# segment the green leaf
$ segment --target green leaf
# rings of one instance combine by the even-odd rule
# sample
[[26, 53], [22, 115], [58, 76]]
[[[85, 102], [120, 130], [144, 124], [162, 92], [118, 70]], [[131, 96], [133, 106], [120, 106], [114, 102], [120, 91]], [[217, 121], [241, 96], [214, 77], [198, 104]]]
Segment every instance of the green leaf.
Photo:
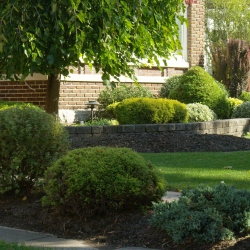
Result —
[[41, 61], [42, 62], [40, 58], [38, 57], [36, 57], [35, 62], [38, 64], [36, 65], [41, 65]]
[[47, 56], [48, 64], [51, 65], [54, 63], [54, 56], [53, 55], [49, 55]]

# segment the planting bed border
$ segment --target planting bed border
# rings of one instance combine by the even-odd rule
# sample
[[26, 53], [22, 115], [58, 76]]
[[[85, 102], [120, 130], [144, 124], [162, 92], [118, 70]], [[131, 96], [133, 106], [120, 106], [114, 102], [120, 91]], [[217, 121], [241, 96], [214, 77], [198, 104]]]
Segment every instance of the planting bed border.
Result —
[[114, 126], [116, 125], [93, 126], [65, 126], [65, 127], [69, 133], [71, 138], [76, 136], [91, 137], [105, 135], [109, 134], [112, 135], [118, 134], [139, 133], [174, 133], [172, 132], [181, 133], [206, 134], [214, 134], [231, 135], [240, 137], [247, 132], [250, 132], [250, 118], [242, 118], [238, 119], [233, 119], [219, 120], [207, 122], [187, 123], [178, 123], [156, 124], [146, 124], [126, 125], [122, 125]]

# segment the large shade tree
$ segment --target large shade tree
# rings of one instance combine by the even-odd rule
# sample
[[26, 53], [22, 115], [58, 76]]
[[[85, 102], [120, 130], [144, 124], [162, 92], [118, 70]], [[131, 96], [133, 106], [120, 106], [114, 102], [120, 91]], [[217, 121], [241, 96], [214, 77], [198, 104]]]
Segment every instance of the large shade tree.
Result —
[[140, 59], [146, 59], [150, 62], [155, 61], [159, 66], [158, 57], [169, 58], [172, 52], [181, 49], [181, 45], [178, 39], [178, 27], [177, 20], [186, 21], [181, 14], [184, 8], [182, 0], [65, 0], [6, 0], [0, 2], [0, 76], [9, 79], [22, 81], [30, 74], [37, 72], [49, 76], [47, 89], [46, 104], [46, 112], [57, 112], [59, 95], [60, 75], [68, 76], [69, 72], [68, 68], [70, 64], [76, 67], [85, 63], [95, 67], [96, 71], [102, 70], [102, 78], [104, 82], [110, 80], [110, 76], [118, 77], [122, 74], [133, 78], [133, 70], [130, 65], [140, 66]]

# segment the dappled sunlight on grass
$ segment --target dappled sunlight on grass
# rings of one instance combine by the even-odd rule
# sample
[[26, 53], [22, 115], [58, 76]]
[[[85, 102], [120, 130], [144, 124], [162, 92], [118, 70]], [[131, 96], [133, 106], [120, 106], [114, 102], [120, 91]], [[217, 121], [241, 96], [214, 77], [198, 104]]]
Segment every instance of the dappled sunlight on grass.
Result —
[[[217, 185], [222, 181], [229, 185], [234, 185], [240, 189], [246, 189], [250, 190], [250, 166], [249, 162], [250, 156], [250, 151], [241, 151], [239, 152], [232, 152], [198, 153], [165, 153], [151, 154], [145, 153], [141, 154], [145, 159], [150, 161], [155, 165], [156, 169], [160, 169], [161, 173], [164, 174], [168, 182], [167, 188], [170, 190], [188, 189], [197, 187], [201, 183], [208, 186], [213, 186]], [[233, 169], [223, 169], [229, 166]]]

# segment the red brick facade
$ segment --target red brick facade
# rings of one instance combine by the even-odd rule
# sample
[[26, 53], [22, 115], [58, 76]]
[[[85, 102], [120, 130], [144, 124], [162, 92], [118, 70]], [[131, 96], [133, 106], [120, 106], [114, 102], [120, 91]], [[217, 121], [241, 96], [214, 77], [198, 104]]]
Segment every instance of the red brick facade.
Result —
[[32, 103], [36, 105], [43, 106], [45, 105], [46, 91], [47, 84], [46, 81], [29, 81], [25, 83], [19, 83], [15, 82], [13, 83], [9, 81], [0, 82], [0, 99], [7, 101], [27, 102]]

